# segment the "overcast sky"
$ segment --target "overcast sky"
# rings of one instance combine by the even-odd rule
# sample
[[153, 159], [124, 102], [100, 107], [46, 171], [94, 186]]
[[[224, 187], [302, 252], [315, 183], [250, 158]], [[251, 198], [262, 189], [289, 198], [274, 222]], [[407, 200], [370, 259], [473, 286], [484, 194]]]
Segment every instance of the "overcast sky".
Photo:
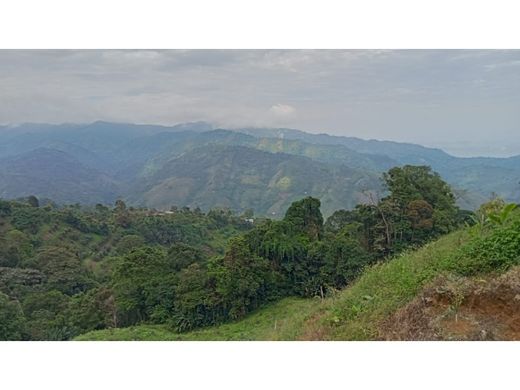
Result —
[[272, 50], [174, 50], [162, 51], [146, 50], [128, 51], [106, 50], [16, 51], [0, 50], [0, 123], [43, 122], [49, 123], [105, 121], [164, 124], [203, 120], [224, 127], [250, 126], [289, 127], [314, 132], [412, 142], [441, 147], [456, 155], [520, 155], [520, 50], [403, 50], [393, 51], [361, 50]]

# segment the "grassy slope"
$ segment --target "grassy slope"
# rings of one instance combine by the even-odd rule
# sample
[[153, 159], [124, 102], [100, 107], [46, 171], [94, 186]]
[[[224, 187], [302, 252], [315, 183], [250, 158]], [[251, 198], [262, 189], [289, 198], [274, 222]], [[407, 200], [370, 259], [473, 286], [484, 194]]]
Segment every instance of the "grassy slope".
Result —
[[338, 340], [371, 340], [378, 339], [378, 328], [381, 322], [397, 309], [412, 300], [422, 288], [436, 276], [453, 268], [453, 263], [456, 259], [457, 249], [470, 238], [466, 231], [458, 231], [425, 246], [418, 250], [402, 254], [388, 262], [375, 265], [362, 274], [360, 278], [350, 287], [339, 293], [337, 297], [331, 298], [326, 306], [318, 314], [313, 322], [308, 324], [304, 338], [309, 339]]
[[320, 307], [320, 301], [316, 299], [287, 298], [257, 311], [237, 322], [224, 324], [216, 327], [206, 328], [186, 333], [178, 334], [161, 325], [144, 325], [126, 328], [95, 331], [79, 336], [75, 340], [156, 340], [160, 341], [173, 340], [289, 340], [299, 338], [299, 333], [310, 314]]
[[427, 245], [418, 250], [403, 254], [388, 262], [379, 264], [367, 269], [352, 286], [325, 300], [288, 298], [259, 310], [240, 321], [182, 334], [177, 334], [162, 326], [145, 325], [122, 329], [114, 329], [90, 332], [77, 338], [77, 340], [310, 340], [369, 340], [378, 338], [378, 327], [381, 321], [400, 307], [411, 301], [427, 282], [437, 275], [452, 268], [458, 248], [469, 239], [468, 233], [462, 230], [443, 237], [437, 241]]

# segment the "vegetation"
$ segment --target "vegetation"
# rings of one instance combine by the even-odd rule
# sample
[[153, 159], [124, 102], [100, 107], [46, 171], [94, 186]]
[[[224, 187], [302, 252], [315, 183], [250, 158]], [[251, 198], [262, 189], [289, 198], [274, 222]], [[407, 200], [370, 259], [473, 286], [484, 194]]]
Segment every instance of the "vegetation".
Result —
[[[112, 329], [88, 333], [77, 338], [79, 340], [313, 340], [374, 340], [382, 338], [381, 333], [391, 315], [414, 299], [424, 287], [442, 274], [450, 280], [457, 280], [458, 275], [478, 275], [480, 283], [489, 272], [499, 273], [520, 264], [518, 246], [520, 242], [520, 213], [512, 213], [505, 226], [488, 225], [483, 231], [478, 225], [461, 229], [444, 236], [416, 250], [407, 250], [388, 261], [380, 262], [367, 268], [357, 280], [344, 290], [330, 294], [327, 298], [298, 300], [287, 298], [257, 311], [240, 321], [185, 333], [177, 333], [166, 327], [146, 325], [122, 329]], [[509, 237], [498, 245], [494, 245], [498, 237]], [[488, 259], [500, 258], [500, 262], [490, 265]], [[486, 252], [476, 257], [480, 252], [474, 248], [486, 248]]]
[[312, 314], [321, 308], [325, 304], [319, 299], [305, 299], [292, 297], [283, 299], [253, 312], [243, 319], [228, 323], [181, 333], [173, 331], [170, 327], [162, 325], [141, 325], [122, 328], [114, 328], [94, 331], [78, 336], [74, 340], [83, 341], [104, 341], [113, 340], [130, 341], [135, 340], [174, 341], [191, 340], [195, 341], [260, 340], [291, 340], [298, 339]]
[[60, 204], [80, 203], [85, 205], [112, 204], [121, 196], [129, 205], [168, 209], [173, 205], [200, 208], [205, 212], [216, 207], [229, 208], [239, 213], [252, 208], [256, 214], [280, 220], [292, 202], [307, 196], [319, 198], [322, 203], [322, 212], [325, 217], [342, 208], [352, 209], [357, 203], [366, 203], [364, 192], [381, 193], [377, 178], [391, 167], [410, 165], [429, 165], [453, 186], [459, 207], [474, 209], [489, 198], [493, 191], [509, 202], [519, 199], [520, 157], [502, 158], [457, 158], [437, 149], [430, 149], [417, 145], [306, 133], [288, 129], [263, 129], [211, 130], [211, 125], [198, 123], [167, 127], [96, 122], [88, 125], [49, 125], [25, 124], [15, 128], [5, 127], [0, 129], [0, 193], [2, 197], [12, 199], [36, 195], [44, 206], [50, 199]]
[[120, 200], [113, 209], [100, 205], [93, 207], [43, 205], [35, 196], [27, 200], [11, 201], [0, 200], [0, 339], [19, 340], [65, 340], [91, 330], [125, 325], [143, 321], [162, 322], [172, 314], [166, 310], [174, 290], [171, 283], [180, 271], [223, 253], [228, 239], [252, 228], [251, 224], [240, 217], [223, 210], [214, 210], [206, 214], [196, 210], [182, 209], [165, 213], [152, 210], [127, 208]]
[[[251, 212], [239, 217], [226, 210], [216, 209], [204, 214], [201, 210], [176, 209], [166, 212], [131, 208], [119, 199], [112, 210], [99, 204], [91, 208], [42, 206], [35, 197], [23, 202], [0, 202], [0, 231], [5, 239], [0, 240], [0, 286], [2, 310], [9, 311], [18, 331], [10, 320], [4, 326], [7, 339], [66, 340], [88, 331], [144, 325], [180, 333], [237, 321], [269, 304], [285, 299], [296, 301], [293, 297], [310, 298], [325, 302], [363, 275], [350, 291], [366, 284], [373, 292], [364, 291], [363, 300], [377, 302], [376, 295], [387, 288], [391, 302], [400, 302], [426, 281], [433, 270], [427, 267], [411, 274], [397, 268], [396, 274], [385, 272], [389, 280], [378, 280], [376, 270], [381, 267], [399, 267], [399, 257], [388, 264], [388, 259], [422, 245], [461, 226], [464, 222], [449, 186], [435, 173], [423, 166], [406, 166], [392, 169], [382, 176], [389, 195], [377, 202], [369, 193], [370, 203], [357, 206], [354, 210], [339, 210], [324, 222], [318, 198], [307, 197], [291, 204], [282, 220], [251, 219]], [[508, 266], [515, 263], [512, 254], [519, 249], [515, 233], [519, 226], [509, 223], [512, 210], [505, 212], [500, 224], [485, 225], [476, 241], [467, 247], [491, 255], [499, 246], [507, 248], [500, 257], [494, 256], [489, 267]], [[456, 262], [446, 262], [443, 269], [469, 273], [478, 268], [471, 263], [476, 256], [470, 255]], [[332, 321], [340, 323], [352, 314], [339, 312]], [[361, 302], [348, 303], [348, 310], [362, 310]], [[302, 322], [303, 318], [294, 314], [294, 320]]]

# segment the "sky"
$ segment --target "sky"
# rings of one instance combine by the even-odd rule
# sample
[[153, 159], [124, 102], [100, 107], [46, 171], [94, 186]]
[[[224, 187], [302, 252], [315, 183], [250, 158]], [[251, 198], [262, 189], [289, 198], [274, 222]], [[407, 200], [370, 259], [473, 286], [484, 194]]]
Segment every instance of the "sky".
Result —
[[121, 122], [171, 125], [191, 121], [208, 121], [219, 127], [288, 127], [310, 132], [417, 143], [440, 148], [459, 156], [506, 156], [520, 154], [520, 50], [0, 50], [0, 124], [37, 123], [86, 123], [99, 120]]

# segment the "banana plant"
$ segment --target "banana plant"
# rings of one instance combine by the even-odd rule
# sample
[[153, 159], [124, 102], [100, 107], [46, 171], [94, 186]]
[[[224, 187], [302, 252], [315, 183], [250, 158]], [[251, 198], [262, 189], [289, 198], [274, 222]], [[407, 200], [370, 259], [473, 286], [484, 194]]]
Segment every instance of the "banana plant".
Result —
[[490, 213], [488, 216], [489, 221], [496, 225], [503, 225], [506, 221], [511, 213], [511, 212], [517, 208], [517, 204], [513, 203], [510, 203], [503, 207], [501, 211], [496, 213]]

